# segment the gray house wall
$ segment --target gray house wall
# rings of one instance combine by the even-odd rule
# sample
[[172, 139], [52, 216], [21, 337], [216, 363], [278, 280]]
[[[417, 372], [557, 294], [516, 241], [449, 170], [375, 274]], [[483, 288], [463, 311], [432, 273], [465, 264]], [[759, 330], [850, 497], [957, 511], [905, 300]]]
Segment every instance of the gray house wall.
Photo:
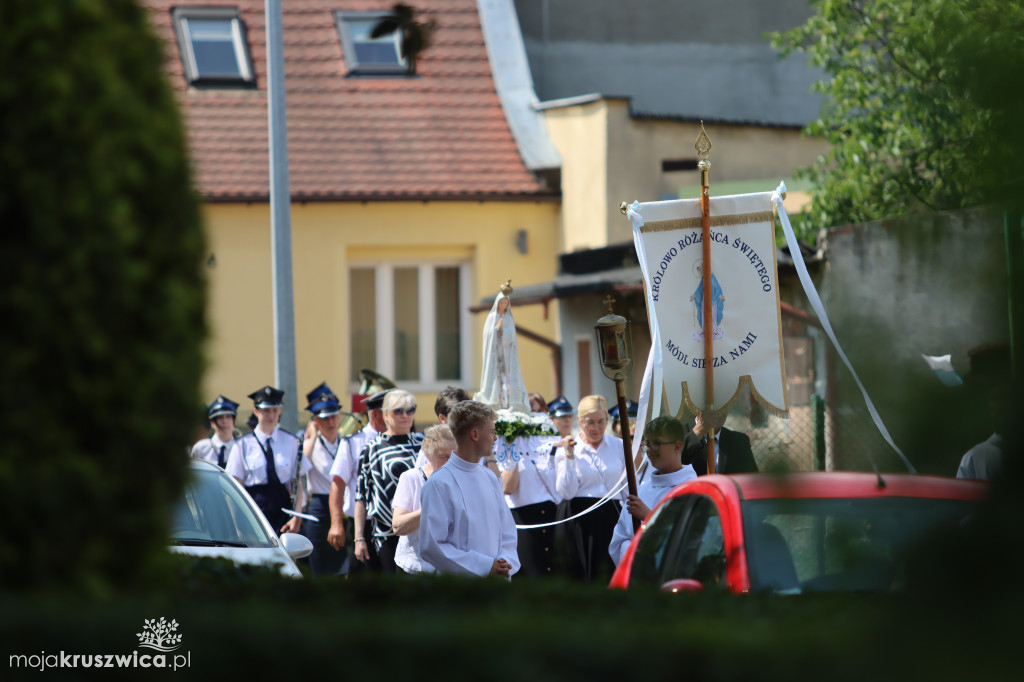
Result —
[[[863, 224], [826, 230], [824, 240], [828, 265], [821, 287], [822, 300], [841, 344], [868, 390], [894, 440], [919, 470], [953, 475], [962, 452], [991, 433], [983, 401], [966, 387], [947, 388], [934, 376], [920, 355], [952, 355], [953, 366], [962, 377], [969, 373], [969, 349], [1008, 341], [1007, 286], [1002, 215], [993, 212], [973, 211]], [[897, 471], [902, 468], [865, 415], [862, 400], [848, 372], [836, 362], [837, 404], [840, 433], [833, 434], [840, 468], [865, 468], [864, 451], [876, 452], [881, 466]]]
[[632, 98], [632, 109], [639, 114], [801, 127], [818, 116], [821, 97], [810, 92], [811, 85], [821, 74], [810, 68], [802, 54], [780, 61], [763, 36], [768, 31], [788, 29], [802, 24], [813, 12], [807, 0], [635, 0], [514, 0], [539, 100], [546, 101], [592, 93]]

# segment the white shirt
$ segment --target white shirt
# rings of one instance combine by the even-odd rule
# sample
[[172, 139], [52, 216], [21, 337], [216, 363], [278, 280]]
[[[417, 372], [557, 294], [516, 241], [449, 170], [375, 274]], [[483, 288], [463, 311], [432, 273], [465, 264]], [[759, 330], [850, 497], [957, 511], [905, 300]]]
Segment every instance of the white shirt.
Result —
[[343, 513], [349, 517], [354, 517], [359, 458], [362, 450], [380, 434], [368, 424], [362, 429], [348, 438], [342, 439], [335, 458], [329, 473], [330, 478], [337, 476], [345, 483], [345, 488], [343, 502]]
[[341, 439], [337, 437], [334, 443], [329, 443], [325, 437], [321, 435], [315, 438], [310, 455], [311, 465], [307, 478], [310, 494], [329, 494], [331, 487], [331, 471], [340, 449]]
[[1002, 455], [1002, 439], [1000, 435], [993, 433], [987, 440], [974, 446], [963, 456], [956, 474], [957, 479], [977, 479], [990, 480], [998, 473], [1001, 467]]
[[[563, 498], [557, 492], [555, 458], [551, 455], [552, 444], [562, 439], [548, 436], [522, 437], [517, 439], [498, 456], [498, 468], [503, 472], [519, 469], [519, 485], [513, 493], [505, 495], [505, 501], [509, 508], [517, 508], [549, 501], [557, 503]], [[504, 440], [499, 437], [498, 444]]]
[[[421, 495], [423, 486], [427, 478], [422, 468], [417, 467], [402, 473], [400, 477], [393, 501], [393, 515], [395, 508], [400, 508], [408, 512], [415, 512], [421, 508]], [[395, 555], [395, 563], [406, 572], [411, 573], [424, 572], [429, 574], [436, 571], [428, 562], [422, 560], [419, 554], [419, 529], [406, 535], [400, 536]]]
[[[654, 471], [652, 475], [644, 476], [637, 488], [637, 494], [647, 507], [652, 509], [680, 483], [696, 478], [696, 473], [692, 466], [686, 465], [676, 472], [668, 474], [662, 474]], [[609, 547], [609, 553], [614, 563], [618, 565], [634, 536], [632, 518], [626, 506], [623, 506]]]
[[210, 438], [199, 440], [193, 447], [190, 453], [192, 458], [202, 459], [216, 465], [218, 462], [218, 455], [221, 446], [225, 446], [225, 464], [235, 442], [234, 437], [227, 441], [221, 441], [215, 432]]
[[[574, 450], [575, 458], [569, 459], [561, 448], [556, 452], [556, 485], [558, 493], [565, 499], [571, 499], [576, 497], [601, 498], [616, 484], [624, 472], [625, 468], [622, 440], [606, 433], [596, 449], [589, 446], [579, 437]], [[625, 501], [626, 489], [624, 487], [617, 497], [621, 501]]]
[[517, 552], [517, 533], [514, 520], [505, 502], [498, 479], [489, 470], [460, 458], [456, 451], [444, 466], [429, 478], [422, 490], [420, 534], [420, 556], [439, 571], [484, 576], [489, 574], [496, 559], [505, 559], [511, 566], [511, 575], [519, 570], [520, 564]]
[[[276, 427], [269, 437], [259, 428], [235, 441], [228, 459], [226, 470], [230, 475], [242, 481], [244, 486], [248, 487], [267, 483], [266, 458], [263, 449], [269, 439], [273, 449], [274, 465], [279, 479], [290, 492], [296, 464], [296, 456], [300, 455], [298, 439], [290, 433]], [[306, 474], [311, 467], [309, 460], [303, 456], [299, 474]]]

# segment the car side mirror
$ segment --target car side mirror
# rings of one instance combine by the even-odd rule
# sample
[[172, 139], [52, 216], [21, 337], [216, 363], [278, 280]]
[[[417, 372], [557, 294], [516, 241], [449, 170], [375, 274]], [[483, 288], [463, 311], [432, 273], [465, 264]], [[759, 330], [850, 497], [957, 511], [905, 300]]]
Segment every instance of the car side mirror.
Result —
[[682, 592], [689, 593], [702, 592], [704, 588], [701, 582], [693, 579], [674, 579], [664, 583], [660, 588], [660, 592], [678, 593]]
[[293, 559], [299, 559], [307, 556], [311, 554], [313, 550], [313, 546], [310, 540], [306, 537], [302, 535], [293, 533], [284, 533], [280, 535], [280, 539], [282, 546], [288, 555]]

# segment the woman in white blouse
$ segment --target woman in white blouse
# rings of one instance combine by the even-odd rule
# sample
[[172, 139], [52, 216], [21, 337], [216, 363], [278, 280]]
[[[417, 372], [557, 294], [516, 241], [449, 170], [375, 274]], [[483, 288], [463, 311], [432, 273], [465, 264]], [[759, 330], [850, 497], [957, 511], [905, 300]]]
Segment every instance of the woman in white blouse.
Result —
[[[563, 501], [559, 508], [559, 519], [568, 518], [593, 507], [620, 483], [625, 466], [621, 439], [606, 433], [609, 418], [605, 399], [598, 394], [582, 398], [577, 411], [579, 430], [579, 442], [567, 444], [556, 452], [556, 488]], [[620, 490], [616, 495], [577, 519], [561, 524], [556, 542], [566, 563], [568, 575], [587, 581], [606, 580], [614, 568], [607, 550], [621, 507], [624, 491]]]
[[427, 463], [403, 473], [399, 479], [393, 502], [392, 528], [399, 539], [395, 556], [395, 563], [406, 573], [434, 572], [434, 568], [419, 556], [419, 531], [421, 512], [421, 496], [423, 485], [433, 472], [441, 468], [448, 460], [456, 445], [453, 435], [447, 424], [440, 424], [426, 429], [420, 451], [426, 455]]

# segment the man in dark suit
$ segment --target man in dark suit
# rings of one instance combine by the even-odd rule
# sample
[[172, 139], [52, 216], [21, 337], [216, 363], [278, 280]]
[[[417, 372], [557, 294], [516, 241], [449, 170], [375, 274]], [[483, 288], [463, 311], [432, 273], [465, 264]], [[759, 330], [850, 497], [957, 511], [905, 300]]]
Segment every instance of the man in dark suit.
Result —
[[749, 437], [745, 434], [724, 428], [726, 413], [706, 413], [696, 417], [693, 425], [687, 433], [683, 443], [682, 463], [692, 465], [698, 476], [707, 475], [707, 434], [712, 428], [715, 432], [715, 443], [717, 458], [716, 473], [723, 474], [750, 473], [759, 471], [753, 456]]

